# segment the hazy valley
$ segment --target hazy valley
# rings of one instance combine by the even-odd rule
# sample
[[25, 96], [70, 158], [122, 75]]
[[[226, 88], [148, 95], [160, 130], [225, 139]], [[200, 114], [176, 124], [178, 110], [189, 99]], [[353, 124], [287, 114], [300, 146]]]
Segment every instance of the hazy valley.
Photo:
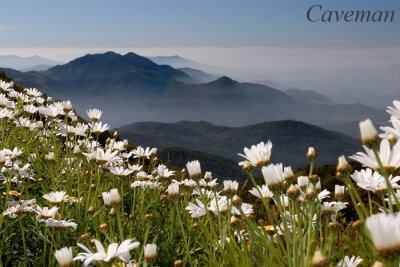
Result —
[[[244, 147], [263, 140], [273, 140], [276, 152], [272, 162], [286, 162], [295, 167], [305, 166], [306, 162], [304, 154], [309, 146], [315, 146], [319, 154], [318, 164], [335, 163], [338, 155], [349, 155], [359, 150], [358, 135], [358, 121], [371, 117], [377, 125], [385, 124], [387, 118], [384, 111], [361, 104], [337, 104], [329, 98], [312, 90], [291, 89], [271, 81], [259, 81], [272, 86], [236, 81], [229, 77], [218, 74], [218, 69], [179, 57], [156, 57], [148, 58], [132, 53], [122, 55], [112, 52], [101, 54], [89, 54], [62, 65], [57, 65], [41, 71], [24, 71], [8, 68], [4, 69], [7, 75], [24, 86], [39, 88], [54, 98], [72, 100], [79, 114], [85, 117], [85, 111], [90, 108], [99, 107], [105, 112], [104, 120], [120, 131], [122, 137], [130, 139], [134, 144], [161, 148], [160, 158], [165, 161], [177, 166], [183, 166], [191, 157], [202, 158], [205, 167], [215, 170], [222, 177], [237, 176], [244, 175], [237, 166], [238, 154]], [[21, 64], [21, 57], [13, 66]], [[34, 62], [28, 61], [29, 64], [37, 66]], [[40, 57], [34, 60], [43, 61]], [[313, 125], [321, 125], [324, 129]]]

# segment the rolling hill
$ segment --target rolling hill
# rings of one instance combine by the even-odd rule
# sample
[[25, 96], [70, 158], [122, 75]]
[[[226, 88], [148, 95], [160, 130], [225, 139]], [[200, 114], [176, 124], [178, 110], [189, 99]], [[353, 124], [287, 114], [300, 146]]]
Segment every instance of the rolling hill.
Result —
[[231, 127], [217, 126], [205, 121], [195, 122], [187, 121], [183, 121], [175, 123], [163, 123], [149, 122], [135, 123], [123, 126], [118, 129], [121, 137], [129, 139], [136, 144], [146, 146], [152, 146], [163, 148], [180, 147], [184, 149], [193, 150], [220, 156], [227, 158], [236, 162], [242, 160], [236, 153], [242, 153], [244, 148], [260, 142], [269, 140], [273, 143], [272, 162], [283, 162], [294, 167], [305, 166], [308, 162], [305, 155], [309, 146], [314, 146], [318, 154], [318, 165], [327, 164], [336, 164], [338, 155], [351, 155], [358, 151], [361, 147], [359, 140], [354, 139], [345, 135], [301, 122], [288, 120], [284, 121], [267, 122], [243, 127]]
[[287, 89], [286, 91], [285, 89], [285, 93], [297, 100], [301, 102], [307, 103], [311, 103], [330, 104], [334, 104], [329, 98], [312, 90], [291, 89]]

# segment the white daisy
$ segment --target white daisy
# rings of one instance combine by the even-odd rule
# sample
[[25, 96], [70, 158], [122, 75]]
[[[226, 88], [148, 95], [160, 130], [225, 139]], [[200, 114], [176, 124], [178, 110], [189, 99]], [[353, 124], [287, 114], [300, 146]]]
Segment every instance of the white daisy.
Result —
[[144, 249], [144, 256], [147, 261], [154, 261], [156, 259], [157, 255], [157, 245], [155, 244], [146, 244], [145, 248]]
[[[200, 179], [198, 183], [201, 187], [208, 188], [212, 188], [216, 187], [219, 183], [217, 183], [217, 179], [212, 179], [214, 180], [209, 181], [209, 179], [205, 180], [207, 179]], [[194, 182], [194, 187], [196, 184], [196, 182], [192, 180], [190, 180]], [[187, 180], [186, 178], [185, 180]]]
[[394, 251], [398, 251], [400, 246], [400, 227], [399, 220], [400, 222], [400, 217], [399, 213], [391, 214], [380, 213], [367, 218], [366, 221], [366, 225], [370, 233], [373, 242], [377, 251], [382, 253]]
[[35, 97], [39, 97], [43, 95], [43, 93], [39, 91], [35, 88], [25, 88], [25, 90], [24, 90], [27, 95]]
[[[388, 170], [395, 170], [400, 167], [400, 142], [398, 142], [391, 148], [388, 139], [383, 139], [380, 144], [379, 150], [377, 153], [381, 161], [384, 168]], [[363, 146], [366, 152], [367, 153], [358, 152], [354, 155], [349, 157], [359, 162], [365, 166], [373, 169], [378, 170], [380, 167], [373, 151], [373, 150], [365, 146]]]
[[172, 183], [168, 186], [167, 190], [166, 190], [169, 196], [175, 196], [179, 194], [179, 183], [174, 182]]
[[224, 213], [228, 211], [228, 207], [230, 206], [230, 202], [226, 196], [218, 197], [218, 195], [216, 199], [215, 196], [211, 201], [209, 205], [208, 209], [216, 215], [221, 214], [219, 213]]
[[92, 132], [98, 135], [108, 130], [109, 130], [110, 126], [106, 123], [104, 124], [101, 122], [94, 122], [90, 124], [89, 123], [90, 129], [91, 127]]
[[158, 189], [160, 187], [160, 183], [159, 182], [145, 181], [136, 181], [131, 184], [131, 186], [132, 188], [139, 187], [145, 190], [146, 189]]
[[348, 204], [347, 202], [342, 202], [338, 201], [340, 202], [323, 202], [321, 206], [321, 210], [324, 212], [330, 212], [335, 213], [341, 210], [346, 208]]
[[89, 109], [87, 112], [88, 117], [93, 121], [91, 122], [95, 122], [99, 121], [103, 113], [101, 110], [97, 109]]
[[84, 262], [84, 266], [88, 266], [92, 263], [98, 263], [111, 262], [118, 258], [125, 262], [125, 263], [129, 262], [131, 258], [130, 254], [130, 250], [138, 248], [140, 244], [139, 242], [135, 242], [134, 243], [132, 239], [128, 239], [124, 241], [119, 245], [117, 243], [113, 243], [108, 246], [107, 253], [102, 243], [98, 240], [93, 240], [96, 248], [97, 252], [93, 252], [88, 248], [84, 245], [79, 243], [77, 245], [85, 251], [78, 254], [73, 260], [79, 260]]
[[205, 216], [207, 212], [207, 209], [203, 203], [198, 199], [196, 199], [196, 204], [189, 202], [187, 207], [184, 209], [188, 211], [192, 218], [197, 218]]
[[242, 203], [240, 207], [240, 209], [235, 207], [232, 207], [231, 214], [236, 215], [242, 215], [249, 216], [254, 213], [253, 206], [253, 205], [246, 203]]
[[100, 148], [99, 148], [95, 151], [93, 151], [89, 153], [81, 153], [84, 155], [88, 158], [89, 161], [94, 161], [99, 164], [114, 163], [121, 161], [121, 158], [117, 157], [118, 151], [104, 150]]
[[350, 258], [347, 256], [345, 256], [343, 260], [342, 260], [336, 265], [339, 267], [355, 267], [359, 265], [363, 260], [362, 258], [353, 256]]
[[[357, 185], [362, 188], [369, 191], [376, 192], [385, 192], [387, 189], [387, 185], [386, 180], [378, 171], [374, 171], [374, 173], [371, 169], [367, 168], [369, 169], [359, 171], [355, 171], [351, 176], [354, 181], [356, 181]], [[400, 180], [400, 176], [392, 177], [390, 174], [389, 178], [388, 178], [393, 188], [399, 188], [399, 185], [396, 183]]]
[[102, 192], [102, 196], [103, 198], [104, 204], [106, 207], [117, 206], [121, 204], [122, 200], [120, 195], [118, 189], [114, 188], [107, 192]]
[[278, 187], [283, 184], [284, 181], [283, 166], [282, 164], [273, 164], [266, 166], [262, 167], [261, 171], [267, 186], [271, 189], [273, 190], [272, 187]]
[[152, 148], [146, 147], [146, 149], [140, 146], [130, 152], [134, 153], [133, 154], [135, 159], [136, 158], [145, 158], [149, 159], [151, 156], [156, 154], [157, 153], [157, 149], [156, 148]]
[[49, 201], [49, 202], [53, 204], [57, 204], [63, 202], [68, 201], [68, 195], [63, 191], [59, 191], [55, 192], [51, 192], [44, 195], [43, 194], [43, 198], [44, 198]]
[[223, 181], [223, 187], [224, 185], [223, 191], [230, 192], [236, 192], [238, 190], [239, 184], [237, 181], [236, 181], [227, 180]]
[[36, 215], [37, 213], [36, 219], [39, 220], [47, 219], [51, 218], [55, 218], [56, 215], [58, 211], [59, 207], [57, 207], [55, 206], [51, 208], [45, 207], [36, 206], [34, 211], [35, 211]]
[[241, 166], [249, 162], [252, 166], [257, 167], [261, 167], [269, 163], [272, 148], [272, 144], [269, 140], [267, 143], [262, 142], [256, 145], [252, 145], [250, 149], [246, 147], [244, 149], [244, 153], [246, 154], [242, 154], [238, 153], [238, 155], [243, 157], [247, 160], [246, 161], [240, 162], [239, 165]]
[[168, 169], [165, 165], [161, 164], [157, 167], [156, 171], [157, 169], [157, 175], [162, 178], [168, 178], [174, 175], [176, 173], [173, 171], [168, 170]]
[[394, 100], [393, 103], [393, 107], [391, 106], [388, 107], [387, 112], [393, 116], [398, 117], [396, 118], [400, 119], [400, 101], [396, 100]]
[[186, 167], [188, 171], [189, 175], [190, 178], [195, 177], [199, 177], [201, 174], [201, 169], [200, 162], [197, 160], [193, 160], [195, 161], [191, 161], [186, 164]]
[[117, 167], [111, 167], [109, 168], [110, 172], [117, 176], [121, 176], [124, 177], [128, 176], [133, 173], [133, 170], [128, 168], [128, 169], [123, 168], [125, 167], [119, 166]]
[[24, 109], [24, 111], [30, 114], [34, 114], [34, 113], [38, 112], [38, 108], [36, 106], [32, 105], [25, 105], [23, 109]]
[[386, 126], [380, 128], [386, 133], [382, 135], [380, 136], [384, 138], [385, 138], [391, 135], [395, 137], [398, 140], [400, 140], [400, 118], [398, 118], [394, 116], [392, 116], [390, 120], [390, 123], [391, 121], [393, 127]]
[[60, 267], [69, 267], [73, 266], [73, 259], [72, 248], [70, 247], [65, 247], [63, 248], [55, 251], [55, 257]]
[[253, 188], [248, 192], [250, 193], [258, 198], [271, 199], [273, 196], [273, 194], [266, 185], [262, 185], [261, 187], [259, 186]]
[[24, 202], [20, 203], [16, 203], [7, 208], [4, 212], [3, 215], [12, 218], [16, 218], [17, 216], [27, 212], [33, 212], [34, 210], [33, 204], [32, 204], [29, 202]]
[[75, 223], [71, 220], [68, 221], [64, 220], [58, 220], [51, 218], [50, 218], [45, 221], [46, 225], [46, 226], [50, 227], [59, 228], [63, 228], [72, 227], [75, 231], [77, 228], [77, 224]]
[[297, 185], [302, 188], [304, 188], [308, 186], [309, 182], [309, 177], [307, 176], [299, 176], [297, 179]]

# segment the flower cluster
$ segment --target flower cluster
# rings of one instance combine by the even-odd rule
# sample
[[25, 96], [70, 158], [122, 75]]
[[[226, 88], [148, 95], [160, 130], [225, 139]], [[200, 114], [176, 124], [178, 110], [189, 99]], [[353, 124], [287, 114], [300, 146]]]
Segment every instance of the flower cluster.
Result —
[[[311, 163], [308, 171], [297, 171], [281, 163], [273, 163], [272, 142], [268, 140], [243, 149], [243, 160], [239, 163], [249, 180], [231, 179], [219, 180], [196, 159], [186, 162], [186, 169], [170, 166], [157, 159], [157, 148], [134, 146], [126, 140], [121, 140], [116, 131], [110, 131], [110, 125], [101, 121], [103, 113], [100, 109], [89, 109], [86, 114], [91, 122], [85, 122], [76, 114], [70, 101], [55, 101], [34, 88], [22, 89], [7, 81], [0, 81], [0, 192], [2, 197], [0, 201], [2, 240], [0, 244], [0, 262], [5, 258], [4, 266], [19, 265], [72, 266], [76, 264], [110, 266], [139, 266], [143, 265], [174, 266], [190, 265], [267, 266], [353, 266], [383, 262], [389, 266], [399, 266], [400, 232], [399, 228], [400, 194], [399, 176], [400, 160], [400, 102], [395, 101], [389, 109], [391, 126], [381, 127], [382, 133], [377, 131], [369, 119], [360, 124], [361, 137], [365, 152], [359, 152], [349, 158], [361, 163], [363, 167], [354, 170], [343, 155], [339, 157], [339, 163], [335, 171], [338, 179], [335, 186], [325, 188], [326, 179], [315, 169], [318, 147], [310, 147], [303, 157]], [[353, 229], [354, 245], [348, 243], [347, 229]], [[363, 259], [355, 255], [364, 255]]]

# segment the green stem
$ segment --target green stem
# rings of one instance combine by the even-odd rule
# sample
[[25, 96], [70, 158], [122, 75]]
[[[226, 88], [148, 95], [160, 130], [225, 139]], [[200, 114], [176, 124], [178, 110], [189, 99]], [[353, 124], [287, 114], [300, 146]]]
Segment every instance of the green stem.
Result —
[[27, 249], [25, 237], [25, 233], [24, 228], [22, 224], [22, 217], [20, 217], [19, 220], [19, 225], [21, 233], [22, 240], [23, 246], [24, 256], [24, 260], [27, 260]]
[[315, 160], [311, 160], [311, 163], [309, 173], [309, 177], [311, 177], [313, 173], [315, 164]]
[[117, 213], [117, 219], [119, 231], [120, 239], [120, 241], [123, 241], [124, 239], [124, 234], [122, 225], [121, 214], [123, 212], [122, 207], [120, 208], [118, 208]]
[[368, 197], [369, 205], [369, 209], [370, 215], [369, 213], [370, 217], [373, 213], [372, 206], [371, 196], [371, 192], [369, 191], [368, 191]]

